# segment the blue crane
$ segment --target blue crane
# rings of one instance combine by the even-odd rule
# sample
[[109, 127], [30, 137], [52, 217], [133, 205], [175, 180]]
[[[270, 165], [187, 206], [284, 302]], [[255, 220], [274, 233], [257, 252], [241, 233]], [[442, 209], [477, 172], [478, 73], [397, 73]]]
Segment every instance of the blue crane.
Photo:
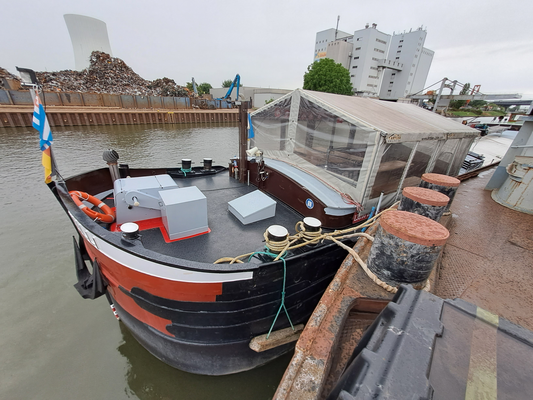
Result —
[[224, 97], [216, 99], [217, 100], [226, 100], [230, 99], [230, 96], [232, 92], [235, 87], [237, 88], [236, 97], [236, 101], [240, 100], [239, 99], [240, 76], [238, 73], [235, 77], [228, 90]]
[[198, 96], [198, 92], [196, 83], [194, 77], [192, 77], [192, 81], [193, 91], [194, 92], [196, 96]]

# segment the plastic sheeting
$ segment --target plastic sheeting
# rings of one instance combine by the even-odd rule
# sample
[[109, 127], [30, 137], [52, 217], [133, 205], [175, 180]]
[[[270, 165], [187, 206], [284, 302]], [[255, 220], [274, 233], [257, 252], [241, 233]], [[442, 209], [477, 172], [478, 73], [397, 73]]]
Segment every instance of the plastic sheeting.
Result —
[[306, 91], [298, 89], [254, 112], [251, 117], [255, 135], [249, 147], [257, 146], [263, 153], [264, 157], [286, 162], [326, 183], [338, 192], [362, 204], [367, 212], [382, 192], [386, 195], [386, 202], [392, 202], [405, 186], [417, 186], [423, 173], [432, 172], [456, 175], [474, 137], [478, 135], [478, 131], [430, 112], [414, 105], [385, 102], [373, 99]]

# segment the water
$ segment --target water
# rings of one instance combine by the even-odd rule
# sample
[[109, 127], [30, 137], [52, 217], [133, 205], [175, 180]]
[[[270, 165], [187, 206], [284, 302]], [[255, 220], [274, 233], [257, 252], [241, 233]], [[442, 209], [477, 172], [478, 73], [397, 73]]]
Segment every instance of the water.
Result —
[[[30, 128], [0, 128], [0, 163], [2, 178], [0, 189], [0, 252], [2, 259], [0, 270], [0, 319], [1, 323], [0, 346], [0, 399], [166, 399], [271, 399], [290, 359], [289, 354], [263, 367], [244, 373], [220, 377], [209, 377], [190, 374], [173, 369], [150, 355], [114, 317], [104, 296], [93, 301], [82, 299], [73, 287], [75, 280], [74, 262], [71, 237], [75, 234], [74, 228], [44, 182], [36, 131]], [[199, 166], [204, 156], [213, 158], [215, 164], [225, 165], [238, 150], [238, 128], [233, 126], [193, 125], [162, 126], [155, 128], [148, 126], [115, 126], [64, 128], [54, 128], [54, 152], [60, 172], [64, 177], [106, 166], [102, 158], [103, 151], [111, 147], [120, 154], [120, 161], [134, 167], [158, 167], [177, 166], [182, 158], [190, 158]]]

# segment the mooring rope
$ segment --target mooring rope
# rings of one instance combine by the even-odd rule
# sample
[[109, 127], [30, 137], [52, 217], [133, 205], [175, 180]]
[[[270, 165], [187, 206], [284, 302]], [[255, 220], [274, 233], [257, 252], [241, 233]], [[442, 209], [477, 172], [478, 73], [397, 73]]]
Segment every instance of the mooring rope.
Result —
[[[370, 218], [363, 223], [355, 227], [352, 227], [327, 233], [320, 232], [320, 235], [315, 235], [314, 232], [306, 231], [303, 222], [300, 226], [301, 221], [297, 222], [295, 229], [297, 233], [288, 237], [289, 246], [286, 246], [286, 242], [284, 240], [285, 245], [280, 252], [291, 250], [312, 244], [316, 244], [324, 240], [332, 240], [329, 238], [344, 239], [354, 237], [365, 237], [372, 241], [374, 237], [362, 232], [355, 232], [358, 230], [371, 225], [385, 212], [395, 207], [400, 202], [397, 202], [387, 209]], [[231, 264], [236, 263], [243, 263], [242, 259], [249, 257], [253, 252], [233, 257], [223, 257], [216, 260], [214, 264], [224, 263], [226, 262]], [[267, 232], [264, 233], [265, 240], [267, 240]], [[274, 261], [279, 260], [279, 254], [278, 256]]]
[[367, 275], [372, 281], [387, 291], [393, 293], [397, 292], [398, 288], [390, 285], [382, 281], [370, 270], [365, 262], [361, 258], [357, 252], [352, 248], [344, 244], [336, 239], [332, 237], [331, 240], [335, 242], [335, 243], [349, 252]]
[[268, 251], [266, 252], [255, 252], [250, 255], [250, 259], [256, 254], [261, 254], [269, 256], [273, 258], [276, 257], [276, 259], [280, 258], [283, 262], [283, 283], [281, 295], [281, 303], [279, 307], [273, 322], [267, 334], [266, 339], [268, 339], [273, 329], [282, 309], [286, 312], [285, 313], [293, 331], [295, 330], [287, 309], [285, 305], [285, 300], [286, 278], [286, 262], [284, 258], [285, 254], [281, 255], [282, 254], [275, 254]]
[[316, 231], [307, 231], [303, 222], [304, 221], [298, 221], [295, 226], [295, 230], [297, 234], [301, 233], [302, 237], [306, 240], [307, 244], [317, 244], [319, 241], [322, 234], [322, 229], [320, 228]]
[[[286, 273], [286, 262], [284, 258], [287, 251], [312, 244], [316, 244], [325, 240], [330, 240], [349, 252], [371, 280], [379, 286], [391, 293], [396, 293], [398, 288], [390, 285], [380, 279], [372, 272], [354, 249], [344, 244], [340, 240], [356, 237], [363, 237], [371, 241], [375, 238], [365, 232], [354, 232], [360, 229], [365, 228], [371, 225], [385, 212], [395, 207], [400, 202], [397, 202], [389, 208], [380, 212], [360, 225], [342, 230], [338, 230], [328, 233], [323, 233], [321, 230], [317, 231], [307, 231], [302, 221], [297, 222], [295, 226], [296, 234], [288, 236], [283, 241], [273, 241], [268, 238], [268, 232], [265, 231], [264, 236], [268, 252], [254, 252], [245, 254], [235, 257], [222, 257], [215, 261], [214, 264], [225, 263], [243, 263], [242, 259], [247, 258], [250, 260], [255, 254], [266, 254], [272, 257], [274, 262], [283, 259], [284, 271], [284, 276]], [[428, 279], [423, 290], [430, 291], [431, 285]], [[282, 297], [284, 298], [284, 292]]]
[[180, 169], [184, 174], [185, 177], [187, 173], [192, 171], [192, 167], [190, 168], [185, 168], [187, 169], [181, 168]]
[[267, 249], [269, 250], [277, 256], [278, 256], [283, 253], [290, 244], [288, 236], [282, 240], [280, 241], [275, 241], [271, 240], [268, 236], [268, 231], [265, 231], [263, 236], [265, 240]]
[[[398, 287], [392, 286], [381, 280], [370, 270], [365, 262], [361, 258], [357, 252], [352, 248], [344, 244], [333, 237], [329, 239], [335, 242], [336, 244], [345, 249], [349, 252], [367, 275], [373, 282], [387, 291], [394, 294], [398, 291]], [[431, 287], [430, 283], [428, 278], [425, 287], [421, 290], [429, 291]], [[373, 237], [369, 237], [373, 241]]]

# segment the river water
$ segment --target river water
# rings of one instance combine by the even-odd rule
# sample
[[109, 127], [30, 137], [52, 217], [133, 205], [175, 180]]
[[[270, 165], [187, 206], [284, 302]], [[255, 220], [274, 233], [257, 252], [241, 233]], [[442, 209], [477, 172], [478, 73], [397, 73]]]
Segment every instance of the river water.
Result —
[[[244, 373], [220, 377], [199, 376], [173, 369], [149, 354], [114, 317], [104, 296], [95, 300], [83, 300], [74, 288], [75, 276], [72, 238], [76, 231], [44, 182], [37, 132], [31, 128], [0, 128], [0, 164], [2, 176], [0, 190], [0, 252], [1, 256], [0, 279], [0, 399], [166, 399], [260, 399], [271, 399], [291, 356], [287, 355], [265, 366]], [[177, 167], [182, 158], [190, 158], [199, 166], [204, 157], [212, 157], [215, 164], [225, 165], [238, 152], [238, 127], [225, 125], [162, 125], [161, 126], [114, 126], [55, 128], [53, 149], [60, 173], [66, 177], [92, 169], [106, 167], [101, 154], [110, 147], [120, 154], [120, 162], [135, 167]]]

